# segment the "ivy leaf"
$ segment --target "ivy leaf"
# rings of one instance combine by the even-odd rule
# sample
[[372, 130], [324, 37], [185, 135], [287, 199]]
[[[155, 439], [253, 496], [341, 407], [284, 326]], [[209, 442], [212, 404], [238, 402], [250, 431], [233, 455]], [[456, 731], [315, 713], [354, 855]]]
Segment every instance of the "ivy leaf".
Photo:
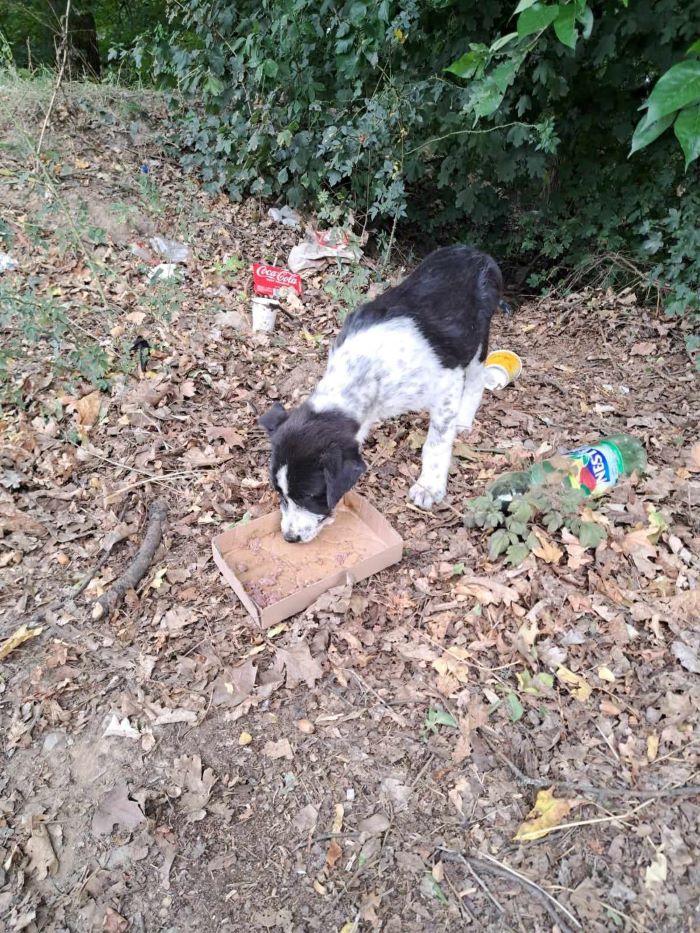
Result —
[[518, 543], [509, 546], [506, 552], [506, 556], [507, 560], [511, 565], [516, 566], [526, 559], [530, 552], [529, 547], [524, 543]]
[[599, 524], [592, 522], [582, 521], [578, 533], [579, 541], [582, 547], [593, 548], [597, 547], [606, 536], [606, 532]]
[[524, 499], [520, 497], [515, 497], [508, 506], [508, 511], [515, 521], [525, 523], [529, 521], [533, 514], [532, 506]]
[[700, 104], [693, 107], [687, 107], [680, 112], [674, 124], [674, 132], [683, 150], [685, 157], [685, 168], [686, 172], [691, 163], [700, 156]]
[[517, 26], [518, 36], [523, 37], [544, 30], [559, 17], [560, 7], [557, 5], [544, 5], [539, 3], [535, 3], [522, 12], [518, 17]]
[[673, 66], [659, 78], [649, 97], [648, 104], [648, 114], [650, 122], [658, 120], [664, 116], [695, 102], [700, 100], [700, 60], [688, 60], [680, 62]]
[[512, 722], [516, 722], [520, 720], [524, 714], [524, 709], [520, 701], [515, 693], [511, 692], [506, 695], [506, 700]]
[[490, 536], [489, 543], [489, 560], [495, 560], [506, 551], [510, 544], [510, 537], [508, 533], [505, 529], [499, 529]]
[[650, 124], [648, 118], [648, 113], [640, 120], [633, 134], [631, 148], [629, 156], [646, 147], [663, 133], [673, 122], [675, 118], [675, 112], [673, 112]]
[[576, 9], [574, 3], [569, 3], [560, 7], [560, 12], [553, 25], [554, 30], [557, 37], [561, 43], [573, 49], [575, 48], [577, 40], [577, 32], [575, 27], [576, 17]]

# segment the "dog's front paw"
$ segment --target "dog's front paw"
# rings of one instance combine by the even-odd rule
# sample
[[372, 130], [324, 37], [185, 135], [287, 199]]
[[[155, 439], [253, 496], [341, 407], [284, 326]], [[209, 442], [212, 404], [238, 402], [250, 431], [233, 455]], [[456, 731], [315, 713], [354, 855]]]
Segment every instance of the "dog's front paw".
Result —
[[439, 503], [444, 498], [445, 490], [439, 490], [431, 489], [419, 482], [412, 486], [409, 492], [409, 497], [410, 501], [420, 508], [426, 510], [430, 510], [434, 505]]

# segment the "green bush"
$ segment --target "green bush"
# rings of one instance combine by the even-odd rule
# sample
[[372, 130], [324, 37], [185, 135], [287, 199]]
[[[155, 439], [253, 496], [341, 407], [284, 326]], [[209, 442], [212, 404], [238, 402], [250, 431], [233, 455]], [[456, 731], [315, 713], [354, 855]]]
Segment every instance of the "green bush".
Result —
[[[550, 7], [524, 0], [516, 21], [510, 0], [481, 3], [452, 0], [325, 0], [241, 0], [234, 6], [222, 0], [184, 0], [171, 7], [170, 23], [156, 42], [141, 43], [134, 52], [162, 85], [171, 88], [186, 168], [199, 173], [211, 190], [225, 189], [234, 199], [247, 194], [284, 198], [293, 205], [314, 204], [326, 192], [370, 222], [395, 221], [479, 243], [535, 274], [532, 285], [589, 262], [591, 256], [622, 253], [634, 259], [668, 295], [670, 311], [698, 310], [699, 264], [690, 261], [695, 235], [697, 161], [686, 170], [684, 154], [672, 134], [637, 130], [635, 145], [653, 140], [652, 144], [628, 158], [638, 116], [658, 78], [680, 61], [700, 63], [689, 48], [700, 34], [700, 4], [669, 0], [637, 0], [627, 9], [613, 1], [587, 4], [582, 0]], [[611, 264], [612, 271], [623, 275], [627, 265]], [[680, 111], [662, 117], [668, 126]]]

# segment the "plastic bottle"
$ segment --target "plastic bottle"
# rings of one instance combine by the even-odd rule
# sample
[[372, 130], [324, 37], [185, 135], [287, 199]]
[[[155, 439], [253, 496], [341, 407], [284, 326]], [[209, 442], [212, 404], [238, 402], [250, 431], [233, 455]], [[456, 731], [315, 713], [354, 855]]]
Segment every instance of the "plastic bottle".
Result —
[[534, 464], [529, 470], [510, 472], [502, 475], [491, 484], [488, 491], [491, 496], [505, 502], [510, 501], [514, 496], [524, 494], [531, 486], [549, 484], [554, 478], [551, 474], [560, 473], [562, 483], [581, 490], [584, 496], [601, 496], [613, 487], [621, 476], [629, 476], [635, 471], [644, 472], [647, 462], [646, 454], [640, 440], [630, 435], [622, 434], [599, 440], [593, 444], [581, 447], [562, 455], [554, 460], [545, 460]]

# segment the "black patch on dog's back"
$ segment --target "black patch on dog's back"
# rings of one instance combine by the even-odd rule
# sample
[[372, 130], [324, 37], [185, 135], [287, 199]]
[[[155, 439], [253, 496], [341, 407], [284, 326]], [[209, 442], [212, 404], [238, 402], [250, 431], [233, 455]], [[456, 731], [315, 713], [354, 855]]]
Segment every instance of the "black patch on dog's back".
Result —
[[336, 342], [337, 347], [354, 333], [398, 317], [410, 318], [430, 344], [443, 366], [451, 368], [468, 366], [481, 346], [480, 361], [484, 360], [488, 351], [490, 321], [501, 301], [503, 284], [501, 271], [492, 257], [472, 247], [454, 246], [437, 250], [427, 257], [403, 282], [356, 310], [347, 317]]

